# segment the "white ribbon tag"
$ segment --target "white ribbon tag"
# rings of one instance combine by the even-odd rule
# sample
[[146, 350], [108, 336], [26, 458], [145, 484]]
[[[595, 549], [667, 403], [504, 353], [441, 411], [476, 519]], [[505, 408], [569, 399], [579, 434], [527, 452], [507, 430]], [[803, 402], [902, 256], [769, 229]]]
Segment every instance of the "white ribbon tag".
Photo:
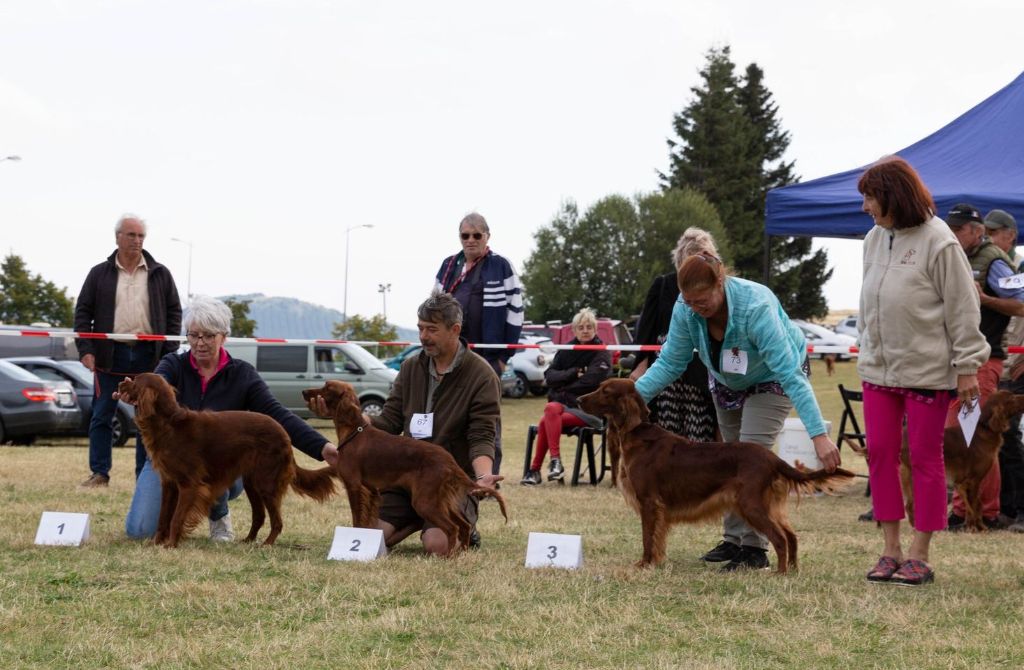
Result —
[[730, 350], [723, 350], [722, 355], [722, 371], [730, 373], [743, 374], [747, 373], [748, 358], [746, 352], [735, 347]]
[[958, 415], [959, 422], [964, 435], [966, 445], [969, 448], [981, 414], [981, 406], [980, 397], [974, 401], [970, 407], [966, 403], [962, 403]]
[[1024, 273], [1023, 273], [1001, 278], [998, 281], [999, 287], [1007, 289], [1017, 289], [1024, 288]]
[[432, 436], [433, 428], [433, 413], [414, 413], [410, 421], [410, 434], [413, 438], [420, 439], [428, 439]]

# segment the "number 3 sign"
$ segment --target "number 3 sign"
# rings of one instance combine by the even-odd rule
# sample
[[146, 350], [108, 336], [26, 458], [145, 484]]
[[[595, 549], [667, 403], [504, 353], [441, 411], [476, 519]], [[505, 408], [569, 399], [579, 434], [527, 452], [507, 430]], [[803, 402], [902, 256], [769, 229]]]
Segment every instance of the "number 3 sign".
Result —
[[529, 535], [525, 566], [529, 568], [544, 567], [555, 567], [573, 569], [582, 568], [582, 537], [578, 535], [569, 535], [532, 532]]
[[89, 538], [89, 515], [85, 513], [75, 513], [53, 512], [43, 511], [35, 540], [36, 545], [51, 545], [80, 546], [82, 542]]

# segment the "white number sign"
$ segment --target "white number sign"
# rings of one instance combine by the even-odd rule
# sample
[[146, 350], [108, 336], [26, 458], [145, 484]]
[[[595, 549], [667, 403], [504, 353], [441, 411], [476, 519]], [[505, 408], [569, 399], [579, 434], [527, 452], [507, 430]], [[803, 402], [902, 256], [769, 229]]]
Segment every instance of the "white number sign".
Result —
[[345, 527], [336, 527], [333, 542], [327, 558], [331, 560], [354, 561], [371, 561], [387, 555], [387, 551], [384, 540], [383, 533], [380, 529], [369, 529]]
[[576, 569], [582, 567], [583, 558], [582, 553], [582, 536], [558, 534], [531, 532], [528, 539], [525, 566], [529, 568], [546, 567], [555, 567], [571, 569]]
[[90, 536], [89, 523], [89, 515], [85, 513], [72, 513], [43, 511], [35, 539], [35, 544], [42, 545], [80, 546]]

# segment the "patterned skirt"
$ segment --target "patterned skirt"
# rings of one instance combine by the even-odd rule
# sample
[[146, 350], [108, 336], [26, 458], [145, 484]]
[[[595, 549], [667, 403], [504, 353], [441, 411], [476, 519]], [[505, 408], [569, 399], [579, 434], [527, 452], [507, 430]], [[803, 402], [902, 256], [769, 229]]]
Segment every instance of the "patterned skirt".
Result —
[[690, 375], [684, 375], [662, 391], [651, 403], [653, 411], [652, 421], [665, 429], [694, 441], [703, 442], [712, 442], [717, 440], [717, 420], [712, 397], [706, 382], [702, 385], [694, 385]]

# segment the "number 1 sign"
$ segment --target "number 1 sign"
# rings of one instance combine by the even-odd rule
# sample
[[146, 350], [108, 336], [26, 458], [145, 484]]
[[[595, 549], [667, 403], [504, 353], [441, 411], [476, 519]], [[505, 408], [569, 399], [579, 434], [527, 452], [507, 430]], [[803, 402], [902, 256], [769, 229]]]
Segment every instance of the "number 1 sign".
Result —
[[89, 515], [85, 513], [72, 513], [43, 511], [35, 540], [36, 545], [51, 545], [80, 546], [82, 542], [89, 538]]
[[529, 535], [525, 566], [529, 568], [544, 567], [554, 567], [576, 569], [582, 567], [582, 537], [578, 535], [568, 535], [531, 532]]

